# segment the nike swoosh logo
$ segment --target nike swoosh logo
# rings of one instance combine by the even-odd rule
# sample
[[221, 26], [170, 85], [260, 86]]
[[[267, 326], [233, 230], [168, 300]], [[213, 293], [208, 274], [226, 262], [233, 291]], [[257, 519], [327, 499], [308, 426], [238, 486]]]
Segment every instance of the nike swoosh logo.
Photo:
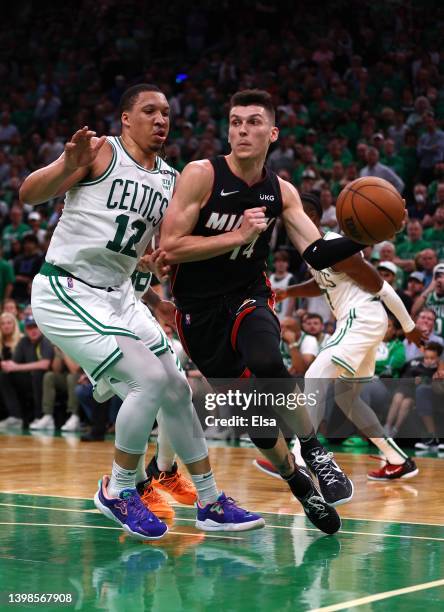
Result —
[[229, 192], [225, 192], [223, 188], [221, 192], [220, 193], [220, 194], [222, 197], [231, 195], [239, 192], [239, 190]]

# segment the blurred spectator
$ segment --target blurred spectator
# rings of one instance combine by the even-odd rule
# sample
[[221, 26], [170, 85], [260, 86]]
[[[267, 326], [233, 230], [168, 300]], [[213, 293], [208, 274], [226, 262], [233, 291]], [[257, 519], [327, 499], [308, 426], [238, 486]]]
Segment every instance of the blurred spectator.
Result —
[[75, 393], [75, 389], [80, 373], [80, 367], [57, 347], [54, 347], [54, 357], [49, 371], [45, 372], [43, 379], [43, 387], [42, 404], [43, 416], [29, 426], [31, 430], [48, 430], [52, 431], [55, 429], [54, 414], [57, 392], [61, 392], [65, 396], [67, 396], [67, 412], [71, 414], [65, 424], [61, 427], [61, 431], [69, 432], [78, 431], [80, 428], [80, 420], [78, 414], [78, 410], [79, 406], [77, 397]]
[[42, 218], [39, 212], [33, 210], [28, 216], [27, 222], [31, 228], [32, 233], [36, 236], [40, 248], [44, 246], [46, 237], [47, 231], [41, 227]]
[[[406, 294], [410, 296], [414, 304], [417, 297], [421, 294], [424, 289], [424, 276], [422, 272], [414, 271], [409, 274], [407, 284], [407, 288], [405, 291]], [[413, 312], [413, 306], [412, 309]]]
[[[9, 360], [5, 360], [0, 363], [1, 370], [5, 375], [9, 375], [8, 379], [12, 386], [20, 390], [20, 396], [29, 390], [32, 394], [32, 405], [34, 421], [40, 418], [43, 386], [43, 378], [44, 372], [48, 371], [54, 354], [51, 343], [43, 336], [37, 325], [32, 317], [28, 317], [25, 321], [25, 337], [21, 338], [17, 345], [13, 354], [13, 358]], [[12, 374], [24, 374], [26, 379], [24, 384], [22, 376], [19, 379], [9, 376]]]
[[360, 172], [360, 177], [373, 176], [387, 180], [389, 182], [402, 194], [404, 190], [404, 181], [389, 167], [379, 162], [379, 151], [374, 147], [369, 147], [367, 153], [366, 162], [367, 160], [367, 165], [362, 168]]
[[415, 314], [425, 308], [431, 310], [435, 313], [435, 331], [437, 335], [444, 339], [444, 263], [440, 263], [435, 266], [433, 272], [433, 280], [429, 285], [416, 299], [412, 311]]
[[282, 169], [285, 169], [292, 172], [294, 165], [294, 151], [289, 145], [288, 138], [285, 136], [281, 136], [276, 147], [268, 157], [268, 163], [270, 167], [273, 171], [277, 172]]
[[314, 360], [319, 352], [318, 342], [315, 337], [301, 331], [300, 326], [294, 318], [286, 317], [281, 320], [281, 334], [282, 338], [281, 345], [281, 351], [285, 365], [291, 374], [298, 376], [302, 376]]
[[15, 280], [14, 270], [12, 265], [7, 261], [3, 257], [3, 249], [0, 243], [0, 305], [2, 305], [5, 299], [7, 299], [11, 297], [13, 289], [13, 284]]
[[396, 289], [396, 280], [398, 268], [393, 262], [389, 261], [382, 261], [377, 265], [377, 269], [380, 275], [387, 283], [393, 287], [405, 306], [408, 311], [410, 312], [413, 303], [412, 299], [404, 290], [400, 289]]
[[427, 216], [433, 216], [434, 208], [428, 200], [427, 191], [427, 186], [421, 183], [417, 183], [414, 187], [413, 200], [408, 207], [408, 213], [410, 219], [417, 219], [421, 221]]
[[434, 268], [438, 263], [438, 259], [437, 254], [434, 250], [429, 248], [424, 250], [417, 254], [415, 260], [417, 269], [423, 272], [424, 276], [424, 283], [426, 287], [430, 284], [433, 278]]
[[315, 337], [318, 343], [319, 352], [323, 348], [326, 343], [331, 336], [330, 334], [324, 331], [324, 323], [322, 317], [316, 313], [309, 313], [304, 314], [302, 318], [302, 330], [307, 334], [311, 335]]
[[[0, 422], [0, 429], [11, 428], [21, 428], [23, 424], [22, 408], [19, 399], [18, 389], [11, 384], [11, 375], [3, 372], [0, 367], [0, 397], [1, 403], [8, 416]], [[0, 361], [10, 361], [18, 343], [22, 337], [17, 320], [12, 314], [3, 312], [0, 316]]]
[[432, 246], [428, 240], [423, 238], [423, 229], [421, 223], [418, 219], [412, 219], [407, 223], [406, 230], [406, 237], [404, 241], [400, 243], [396, 250], [397, 250], [397, 265], [409, 272], [414, 270], [415, 262], [414, 260], [417, 253]]
[[[289, 264], [290, 260], [287, 252], [281, 250], [275, 252], [273, 257], [274, 271], [269, 278], [273, 290], [282, 289], [287, 289], [290, 285], [298, 283], [293, 275], [289, 271]], [[276, 303], [275, 307], [275, 311], [280, 321], [284, 318], [292, 315], [294, 311], [296, 302], [295, 298], [285, 298], [285, 299]]]
[[0, 121], [0, 145], [11, 145], [19, 134], [17, 126], [12, 123], [10, 113], [6, 111], [1, 114]]
[[394, 112], [394, 121], [392, 125], [387, 130], [389, 138], [393, 140], [395, 152], [399, 153], [404, 143], [406, 133], [408, 128], [404, 121], [404, 115], [402, 111]]
[[[424, 231], [424, 238], [427, 242], [431, 243], [431, 246], [436, 249], [442, 248], [444, 244], [444, 205], [440, 205], [436, 210], [433, 216], [433, 226], [429, 228]], [[443, 190], [444, 192], [444, 185], [442, 185]]]
[[440, 442], [435, 417], [435, 413], [439, 411], [439, 416], [442, 420], [442, 395], [436, 392], [437, 384], [431, 381], [438, 370], [440, 358], [443, 352], [443, 346], [436, 343], [430, 342], [425, 346], [423, 358], [411, 363], [411, 368], [409, 375], [417, 377], [416, 398], [416, 409], [423, 423], [428, 438], [415, 443], [415, 449], [428, 451], [433, 450], [444, 450], [444, 444]]
[[[416, 324], [419, 330], [421, 331], [427, 342], [434, 342], [444, 346], [444, 342], [442, 338], [434, 333], [434, 329], [436, 318], [435, 312], [429, 308], [423, 308], [418, 314], [416, 318]], [[406, 339], [404, 341], [404, 345], [406, 353], [406, 360], [409, 362], [414, 359], [421, 357], [422, 353], [421, 349]]]
[[46, 130], [46, 134], [45, 139], [39, 149], [38, 154], [39, 160], [42, 165], [45, 166], [51, 163], [57, 159], [63, 153], [64, 149], [64, 145], [61, 141], [56, 138], [56, 133], [54, 129], [50, 127]]
[[404, 161], [402, 157], [396, 152], [395, 147], [395, 143], [393, 139], [388, 138], [384, 141], [382, 154], [381, 155], [381, 159], [382, 163], [391, 168], [395, 173], [398, 176], [403, 180], [405, 179], [405, 174]]
[[14, 264], [15, 282], [12, 297], [20, 303], [29, 303], [31, 298], [31, 288], [33, 279], [40, 269], [43, 258], [38, 250], [39, 246], [37, 237], [33, 234], [29, 234], [24, 236], [22, 243], [23, 245], [23, 253], [14, 259]]
[[333, 197], [331, 192], [329, 188], [323, 188], [320, 193], [320, 201], [323, 211], [321, 222], [321, 227], [325, 227], [329, 229], [335, 231], [338, 229], [338, 225], [336, 215], [336, 209], [333, 203]]
[[16, 240], [20, 241], [27, 232], [28, 234], [31, 230], [30, 226], [23, 222], [23, 211], [19, 206], [15, 205], [11, 208], [10, 215], [10, 224], [5, 227], [3, 231], [3, 247], [5, 256], [9, 259], [12, 254], [12, 242]]
[[424, 119], [424, 124], [426, 128], [426, 132], [419, 138], [417, 150], [419, 160], [420, 180], [427, 185], [434, 179], [434, 165], [444, 160], [444, 131], [437, 129], [433, 111], [425, 112]]

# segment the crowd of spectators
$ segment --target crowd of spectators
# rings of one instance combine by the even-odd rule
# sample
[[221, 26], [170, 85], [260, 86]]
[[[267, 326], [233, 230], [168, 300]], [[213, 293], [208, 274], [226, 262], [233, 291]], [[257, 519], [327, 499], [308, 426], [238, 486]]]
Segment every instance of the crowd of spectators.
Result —
[[[265, 88], [273, 95], [281, 137], [268, 156], [268, 166], [303, 192], [318, 192], [323, 210], [322, 227], [336, 231], [335, 201], [344, 184], [361, 176], [379, 176], [391, 182], [406, 200], [410, 221], [393, 242], [384, 242], [365, 252], [384, 278], [395, 287], [413, 317], [434, 323], [429, 333], [434, 349], [444, 341], [444, 262], [444, 202], [444, 57], [440, 34], [444, 19], [444, 8], [438, 3], [361, 2], [340, 0], [304, 6], [287, 1], [279, 3], [246, 1], [196, 2], [191, 8], [175, 0], [165, 5], [127, 0], [88, 0], [43, 6], [24, 0], [14, 12], [15, 28], [8, 28], [6, 19], [0, 26], [0, 282], [2, 367], [0, 379], [3, 416], [21, 420], [15, 389], [20, 388], [20, 376], [31, 375], [34, 397], [26, 420], [54, 427], [55, 389], [67, 392], [71, 428], [78, 429], [80, 415], [88, 416], [89, 384], [66, 356], [55, 354], [35, 329], [29, 307], [32, 280], [43, 260], [50, 238], [63, 210], [63, 198], [52, 200], [35, 209], [19, 199], [19, 185], [30, 172], [57, 159], [74, 130], [87, 124], [99, 134], [119, 134], [118, 100], [125, 89], [136, 82], [156, 82], [167, 95], [171, 108], [171, 133], [165, 152], [169, 162], [180, 171], [187, 162], [227, 152], [227, 113], [229, 96], [240, 88]], [[290, 300], [280, 306], [283, 325], [283, 344], [289, 366], [297, 375], [313, 356], [313, 337], [320, 344], [324, 335], [333, 332], [334, 321], [322, 297], [298, 302]], [[274, 260], [269, 262], [273, 283], [278, 287], [305, 279], [308, 270], [289, 243], [281, 224], [277, 224], [273, 239]], [[406, 363], [423, 356], [404, 343]], [[297, 367], [288, 345], [302, 353]], [[8, 376], [18, 374], [10, 388]], [[78, 379], [85, 384], [76, 392]], [[12, 363], [22, 364], [17, 372]]]

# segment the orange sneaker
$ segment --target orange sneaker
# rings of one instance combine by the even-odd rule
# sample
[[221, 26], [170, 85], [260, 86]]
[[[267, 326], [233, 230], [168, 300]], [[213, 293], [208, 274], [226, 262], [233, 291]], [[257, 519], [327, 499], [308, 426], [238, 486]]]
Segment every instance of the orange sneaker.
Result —
[[152, 477], [152, 486], [168, 493], [178, 502], [187, 505], [194, 505], [197, 500], [197, 493], [193, 483], [178, 471], [177, 463], [174, 463], [171, 470], [160, 472], [157, 466], [155, 457], [153, 457], [146, 470], [148, 477]]
[[174, 510], [167, 500], [155, 489], [149, 479], [137, 485], [137, 490], [144, 505], [159, 518], [165, 519], [174, 518], [175, 514]]

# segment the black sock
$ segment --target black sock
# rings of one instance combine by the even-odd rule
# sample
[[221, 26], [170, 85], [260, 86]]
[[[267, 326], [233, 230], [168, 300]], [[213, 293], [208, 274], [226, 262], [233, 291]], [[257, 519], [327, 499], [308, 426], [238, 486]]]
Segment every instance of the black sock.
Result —
[[314, 432], [307, 437], [303, 438], [301, 437], [299, 438], [301, 446], [301, 454], [304, 459], [307, 454], [312, 450], [318, 448], [323, 448], [321, 444], [317, 438]]
[[296, 467], [294, 473], [289, 477], [282, 477], [288, 484], [293, 494], [299, 499], [303, 498], [312, 490], [312, 486], [311, 479], [304, 474]]

